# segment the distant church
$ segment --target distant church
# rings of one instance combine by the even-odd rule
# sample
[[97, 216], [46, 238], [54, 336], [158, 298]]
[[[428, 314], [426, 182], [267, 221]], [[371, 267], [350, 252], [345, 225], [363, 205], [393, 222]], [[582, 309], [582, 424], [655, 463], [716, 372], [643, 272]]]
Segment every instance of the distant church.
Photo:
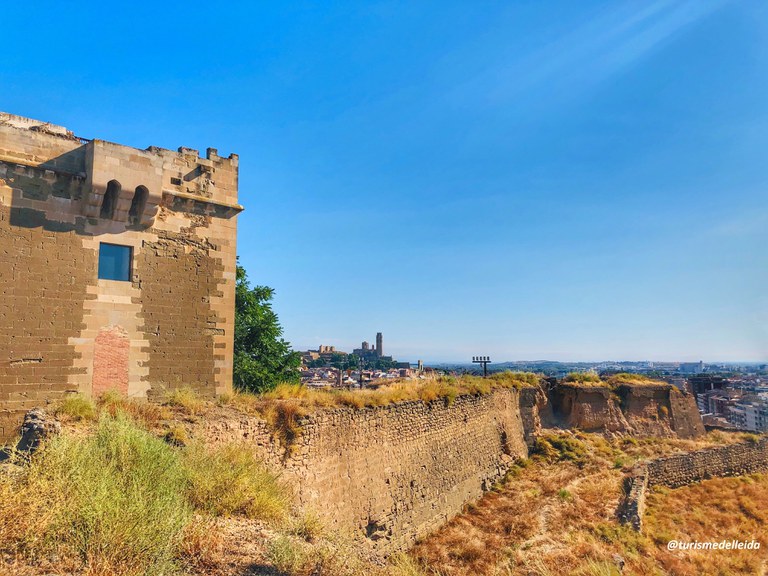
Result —
[[383, 337], [381, 332], [376, 333], [376, 345], [372, 347], [370, 345], [367, 341], [363, 341], [360, 348], [353, 350], [353, 354], [364, 359], [380, 359], [388, 361], [393, 361], [392, 356], [383, 356]]

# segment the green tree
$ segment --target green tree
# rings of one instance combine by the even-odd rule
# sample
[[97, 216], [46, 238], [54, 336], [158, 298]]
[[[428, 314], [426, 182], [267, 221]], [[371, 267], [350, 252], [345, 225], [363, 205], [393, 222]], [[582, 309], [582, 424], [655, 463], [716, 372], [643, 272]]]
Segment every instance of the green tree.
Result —
[[237, 389], [253, 392], [264, 392], [272, 389], [280, 382], [299, 382], [300, 354], [292, 350], [289, 343], [282, 338], [283, 331], [276, 314], [272, 308], [271, 301], [274, 295], [274, 290], [266, 286], [250, 287], [245, 269], [238, 265], [236, 275], [235, 329], [234, 346], [234, 385]]

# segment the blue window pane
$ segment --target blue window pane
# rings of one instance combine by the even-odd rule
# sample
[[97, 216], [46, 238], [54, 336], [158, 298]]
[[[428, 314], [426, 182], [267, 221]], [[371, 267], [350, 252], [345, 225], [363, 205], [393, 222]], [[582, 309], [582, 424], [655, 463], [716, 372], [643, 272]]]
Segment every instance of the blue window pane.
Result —
[[132, 248], [128, 246], [123, 246], [104, 243], [100, 243], [99, 257], [98, 278], [101, 279], [125, 281], [130, 281], [130, 277]]

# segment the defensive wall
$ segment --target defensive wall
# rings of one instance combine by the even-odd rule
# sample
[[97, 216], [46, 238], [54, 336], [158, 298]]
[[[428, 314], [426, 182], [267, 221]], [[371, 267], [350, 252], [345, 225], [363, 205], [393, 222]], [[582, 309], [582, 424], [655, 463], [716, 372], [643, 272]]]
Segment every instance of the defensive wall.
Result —
[[551, 394], [553, 424], [590, 431], [604, 431], [650, 436], [691, 438], [703, 435], [705, 431], [693, 395], [681, 391], [675, 386], [662, 383], [622, 384], [613, 388], [607, 385], [583, 385], [575, 383], [562, 383], [553, 388]]
[[707, 448], [691, 452], [663, 457], [639, 465], [626, 480], [626, 497], [619, 511], [619, 517], [622, 522], [631, 525], [637, 530], [641, 530], [647, 490], [655, 486], [664, 486], [676, 488], [711, 478], [743, 475], [768, 470], [768, 437], [762, 437], [736, 444]]
[[298, 503], [317, 511], [332, 529], [349, 530], [379, 550], [388, 551], [404, 549], [460, 512], [465, 504], [478, 498], [504, 475], [514, 460], [528, 455], [520, 406], [520, 393], [513, 389], [500, 389], [490, 394], [458, 397], [451, 403], [442, 398], [431, 402], [413, 401], [363, 409], [341, 408], [322, 411], [300, 419], [301, 432], [289, 448], [274, 440], [266, 424], [258, 418], [244, 416], [201, 422], [207, 440], [214, 443], [241, 439], [250, 442], [261, 456], [282, 469], [285, 476], [296, 487]]
[[[515, 459], [527, 457], [537, 433], [553, 421], [552, 409], [545, 391], [538, 386], [520, 389], [498, 389], [487, 395], [457, 397], [452, 403], [442, 398], [431, 402], [413, 401], [363, 409], [341, 408], [321, 410], [299, 420], [301, 431], [289, 447], [275, 439], [267, 424], [258, 417], [235, 413], [199, 423], [198, 432], [210, 443], [245, 440], [296, 487], [298, 503], [316, 510], [331, 528], [349, 531], [379, 551], [388, 552], [405, 549], [458, 514], [466, 504], [476, 500], [506, 473]], [[642, 402], [635, 398], [635, 386], [624, 391], [630, 402]], [[674, 422], [676, 406], [672, 403], [670, 419]], [[646, 434], [629, 427], [624, 433]], [[641, 398], [648, 390], [638, 389]]]
[[63, 127], [0, 112], [0, 440], [14, 436], [25, 412], [71, 391], [95, 396], [112, 387], [131, 397], [156, 397], [175, 387], [188, 385], [207, 397], [231, 388], [236, 254], [235, 249], [238, 182], [238, 156], [221, 157], [210, 147], [204, 157], [188, 147], [174, 151], [153, 147], [142, 150], [99, 140], [85, 140]]

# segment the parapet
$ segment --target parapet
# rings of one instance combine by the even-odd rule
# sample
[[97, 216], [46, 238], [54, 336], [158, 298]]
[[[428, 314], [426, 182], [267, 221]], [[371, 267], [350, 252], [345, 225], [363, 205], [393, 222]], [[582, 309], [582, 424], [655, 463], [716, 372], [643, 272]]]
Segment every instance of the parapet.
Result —
[[216, 148], [208, 148], [204, 159], [196, 149], [181, 147], [177, 151], [151, 146], [143, 150], [98, 139], [86, 139], [78, 137], [65, 127], [33, 119], [0, 112], [0, 161], [45, 171], [45, 177], [60, 174], [83, 180], [80, 196], [82, 216], [98, 218], [105, 202], [113, 203], [112, 220], [145, 227], [152, 226], [161, 204], [177, 210], [225, 218], [231, 217], [243, 209], [237, 202], [239, 156], [220, 157]]

